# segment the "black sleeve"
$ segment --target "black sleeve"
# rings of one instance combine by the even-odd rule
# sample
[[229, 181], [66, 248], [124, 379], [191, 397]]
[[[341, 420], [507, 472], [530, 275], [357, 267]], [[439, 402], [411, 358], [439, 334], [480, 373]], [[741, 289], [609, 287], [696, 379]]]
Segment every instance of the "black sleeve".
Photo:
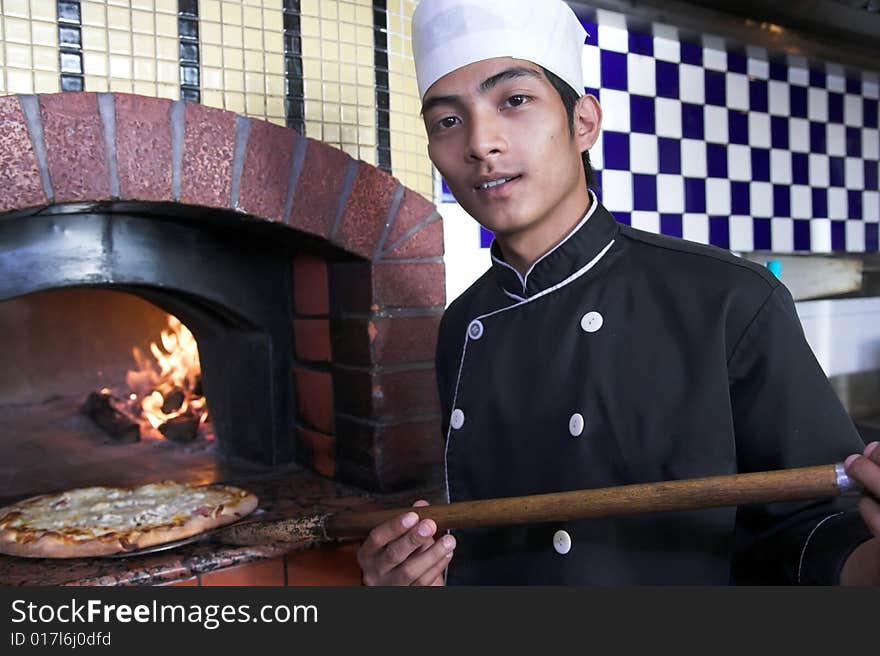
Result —
[[[731, 404], [737, 443], [737, 456], [739, 471], [762, 471], [842, 462], [850, 454], [860, 452], [865, 446], [807, 343], [790, 294], [779, 284], [769, 295], [738, 343], [729, 361]], [[838, 584], [841, 567], [852, 550], [871, 535], [855, 509], [854, 499], [840, 498], [831, 500], [743, 506], [738, 510], [733, 582], [743, 584]]]

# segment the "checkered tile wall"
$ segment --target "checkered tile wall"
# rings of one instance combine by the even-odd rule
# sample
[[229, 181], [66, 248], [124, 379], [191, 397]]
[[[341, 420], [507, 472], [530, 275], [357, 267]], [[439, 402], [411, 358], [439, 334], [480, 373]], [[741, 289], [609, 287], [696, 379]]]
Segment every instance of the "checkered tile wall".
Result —
[[[623, 14], [599, 10], [582, 20], [590, 35], [583, 50], [586, 91], [597, 96], [604, 111], [603, 135], [591, 152], [600, 198], [622, 224], [744, 252], [759, 250], [793, 252], [877, 251], [880, 220], [880, 130], [877, 125], [880, 90], [877, 71], [855, 73], [834, 65], [788, 56], [776, 56], [759, 49], [729, 50], [722, 39], [706, 36], [698, 44], [679, 37], [676, 28], [655, 23], [645, 34], [629, 30]], [[492, 235], [482, 230], [481, 245], [488, 246]], [[454, 202], [444, 185], [441, 202]]]

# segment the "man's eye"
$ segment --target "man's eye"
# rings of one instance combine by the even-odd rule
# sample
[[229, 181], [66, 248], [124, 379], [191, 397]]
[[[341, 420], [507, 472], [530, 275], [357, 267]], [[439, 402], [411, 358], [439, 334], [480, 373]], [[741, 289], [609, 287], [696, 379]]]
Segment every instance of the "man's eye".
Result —
[[528, 96], [520, 94], [509, 97], [506, 103], [514, 107], [522, 105], [528, 101]]
[[448, 116], [441, 119], [434, 124], [433, 131], [436, 131], [446, 129], [453, 127], [456, 123], [458, 119], [454, 116]]

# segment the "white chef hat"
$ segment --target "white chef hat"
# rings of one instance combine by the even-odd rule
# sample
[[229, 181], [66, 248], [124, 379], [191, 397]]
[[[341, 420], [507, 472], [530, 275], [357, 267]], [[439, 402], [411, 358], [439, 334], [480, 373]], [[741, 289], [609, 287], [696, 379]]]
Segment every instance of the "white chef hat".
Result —
[[508, 57], [530, 61], [543, 67], [560, 77], [580, 95], [584, 93], [582, 66], [582, 50], [587, 33], [571, 9], [561, 0], [421, 0], [412, 17], [412, 39], [417, 78], [421, 99], [433, 83], [448, 73], [474, 62], [497, 57]]

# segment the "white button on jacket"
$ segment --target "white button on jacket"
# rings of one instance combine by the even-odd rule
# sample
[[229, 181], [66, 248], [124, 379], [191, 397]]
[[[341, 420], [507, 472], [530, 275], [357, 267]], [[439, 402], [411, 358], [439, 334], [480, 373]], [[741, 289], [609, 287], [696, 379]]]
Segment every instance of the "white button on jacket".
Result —
[[553, 546], [558, 553], [563, 555], [568, 553], [571, 548], [571, 538], [567, 531], [563, 530], [557, 530], [553, 537]]
[[581, 435], [583, 431], [584, 427], [584, 418], [580, 413], [576, 413], [571, 416], [569, 424], [569, 429], [570, 433], [573, 437], [577, 437]]
[[589, 333], [593, 333], [601, 329], [603, 322], [603, 317], [599, 312], [591, 311], [582, 316], [581, 322], [581, 326], [583, 330]]
[[465, 417], [463, 411], [457, 408], [452, 412], [451, 419], [451, 426], [454, 430], [458, 430], [464, 425]]
[[476, 319], [469, 324], [468, 330], [468, 334], [471, 339], [477, 340], [481, 338], [484, 332], [484, 328], [482, 322]]

